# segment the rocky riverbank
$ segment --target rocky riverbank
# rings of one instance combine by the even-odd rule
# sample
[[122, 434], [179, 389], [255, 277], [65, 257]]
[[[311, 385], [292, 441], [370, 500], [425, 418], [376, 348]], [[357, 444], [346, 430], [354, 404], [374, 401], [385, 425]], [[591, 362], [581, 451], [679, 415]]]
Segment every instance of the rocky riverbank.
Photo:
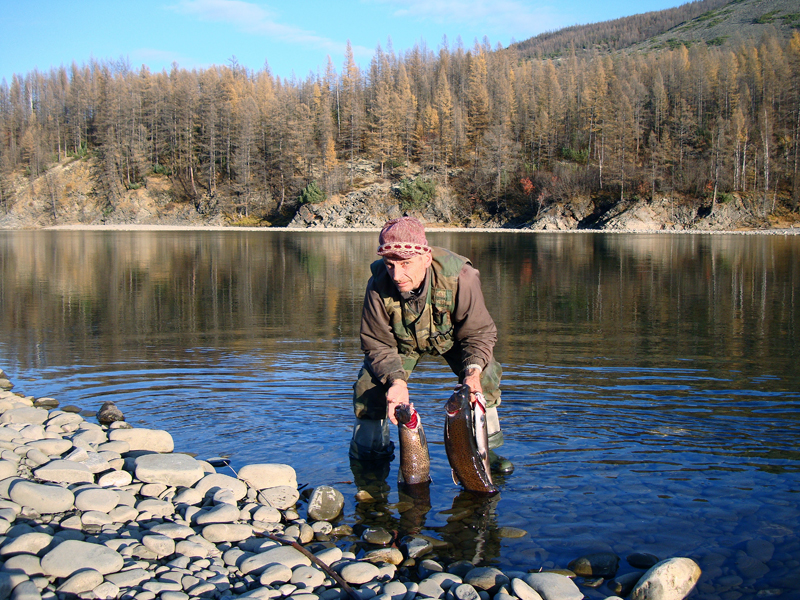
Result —
[[307, 600], [404, 600], [427, 599], [460, 600], [580, 600], [588, 589], [599, 599], [599, 588], [638, 600], [680, 600], [692, 590], [700, 576], [700, 569], [690, 558], [659, 559], [649, 554], [634, 554], [625, 558], [631, 569], [617, 577], [621, 558], [608, 552], [578, 556], [566, 568], [543, 573], [533, 564], [525, 571], [504, 571], [463, 561], [447, 563], [438, 541], [423, 535], [410, 535], [396, 541], [389, 532], [367, 527], [356, 529], [340, 522], [345, 503], [342, 493], [326, 484], [299, 491], [293, 467], [282, 464], [251, 464], [236, 472], [176, 451], [168, 431], [131, 427], [112, 404], [90, 416], [76, 407], [62, 407], [52, 398], [36, 398], [18, 393], [0, 369], [0, 584], [0, 600], [63, 600], [74, 597], [90, 600], [172, 600], [245, 598]]

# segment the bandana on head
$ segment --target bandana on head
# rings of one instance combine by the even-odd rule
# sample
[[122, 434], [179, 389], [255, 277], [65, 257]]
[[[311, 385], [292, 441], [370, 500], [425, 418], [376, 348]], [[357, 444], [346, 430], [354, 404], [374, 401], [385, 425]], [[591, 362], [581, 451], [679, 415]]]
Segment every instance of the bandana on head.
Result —
[[415, 256], [431, 253], [431, 249], [428, 245], [423, 224], [413, 217], [403, 217], [391, 220], [386, 223], [380, 233], [377, 254], [385, 257], [405, 260]]

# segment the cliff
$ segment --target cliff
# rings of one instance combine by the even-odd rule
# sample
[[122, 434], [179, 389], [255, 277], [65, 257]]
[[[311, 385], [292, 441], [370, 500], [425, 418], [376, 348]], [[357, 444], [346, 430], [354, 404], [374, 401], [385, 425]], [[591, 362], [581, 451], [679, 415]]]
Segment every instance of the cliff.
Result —
[[[452, 187], [439, 184], [435, 197], [416, 209], [402, 211], [397, 180], [382, 178], [376, 165], [363, 161], [359, 165], [358, 184], [350, 191], [316, 204], [300, 204], [295, 200], [285, 203], [283, 220], [291, 228], [336, 228], [379, 227], [388, 219], [411, 213], [432, 225], [485, 228], [513, 228], [560, 231], [578, 230], [635, 231], [707, 231], [760, 230], [800, 228], [800, 215], [756, 196], [725, 195], [713, 205], [710, 200], [664, 195], [648, 198], [615, 199], [585, 196], [555, 200], [542, 207], [527, 206], [503, 207], [490, 214], [485, 207], [467, 208], [467, 204]], [[192, 201], [179, 201], [170, 178], [157, 175], [148, 176], [141, 188], [123, 191], [111, 202], [99, 188], [99, 162], [93, 159], [63, 161], [34, 180], [19, 174], [11, 181], [10, 192], [0, 209], [0, 229], [26, 229], [65, 225], [146, 225], [201, 226], [274, 225], [267, 220], [228, 212], [221, 207], [234, 205], [221, 199], [223, 191], [214, 196], [204, 195]]]

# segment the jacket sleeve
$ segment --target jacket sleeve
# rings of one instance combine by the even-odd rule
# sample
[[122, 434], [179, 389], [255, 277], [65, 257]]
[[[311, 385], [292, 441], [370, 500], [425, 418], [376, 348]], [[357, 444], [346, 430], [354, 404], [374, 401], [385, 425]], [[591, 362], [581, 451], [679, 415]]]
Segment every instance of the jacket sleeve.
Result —
[[398, 351], [397, 343], [391, 328], [388, 314], [382, 300], [375, 289], [372, 277], [368, 283], [363, 306], [360, 334], [362, 350], [365, 354], [365, 364], [372, 374], [382, 383], [387, 385], [398, 379], [407, 380], [407, 375], [403, 368], [401, 356]]
[[486, 307], [480, 283], [479, 272], [469, 264], [465, 264], [459, 275], [458, 282], [458, 288], [453, 316], [454, 326], [454, 339], [461, 348], [462, 369], [469, 365], [476, 365], [484, 369], [493, 357], [493, 349], [497, 339], [497, 331], [496, 326]]

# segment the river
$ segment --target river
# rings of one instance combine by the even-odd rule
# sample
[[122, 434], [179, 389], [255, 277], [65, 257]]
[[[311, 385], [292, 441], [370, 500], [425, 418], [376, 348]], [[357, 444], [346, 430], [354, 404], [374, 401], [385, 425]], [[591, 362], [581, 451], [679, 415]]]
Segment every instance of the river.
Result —
[[[133, 425], [169, 430], [179, 451], [230, 458], [232, 469], [255, 462], [291, 463], [303, 484], [332, 484], [347, 497], [343, 522], [419, 531], [449, 543], [449, 556], [521, 571], [563, 566], [586, 552], [609, 549], [622, 557], [620, 574], [631, 570], [624, 558], [633, 551], [694, 558], [704, 570], [694, 598], [800, 597], [800, 236], [761, 235], [456, 232], [430, 232], [429, 241], [470, 257], [481, 273], [485, 298], [500, 330], [496, 354], [504, 369], [501, 421], [506, 441], [501, 453], [516, 464], [515, 473], [500, 480], [500, 495], [479, 503], [452, 483], [442, 442], [443, 404], [456, 381], [440, 359], [424, 358], [413, 378], [410, 391], [428, 432], [434, 481], [428, 503], [398, 493], [396, 460], [388, 473], [353, 471], [346, 455], [352, 422], [351, 387], [361, 362], [358, 334], [361, 303], [376, 245], [376, 232], [224, 231], [0, 231], [0, 364], [20, 391], [92, 410], [113, 399]], [[359, 485], [374, 493], [374, 503], [355, 502]], [[502, 526], [525, 529], [523, 538], [501, 537]], [[605, 598], [609, 590], [583, 587], [587, 598]]]

